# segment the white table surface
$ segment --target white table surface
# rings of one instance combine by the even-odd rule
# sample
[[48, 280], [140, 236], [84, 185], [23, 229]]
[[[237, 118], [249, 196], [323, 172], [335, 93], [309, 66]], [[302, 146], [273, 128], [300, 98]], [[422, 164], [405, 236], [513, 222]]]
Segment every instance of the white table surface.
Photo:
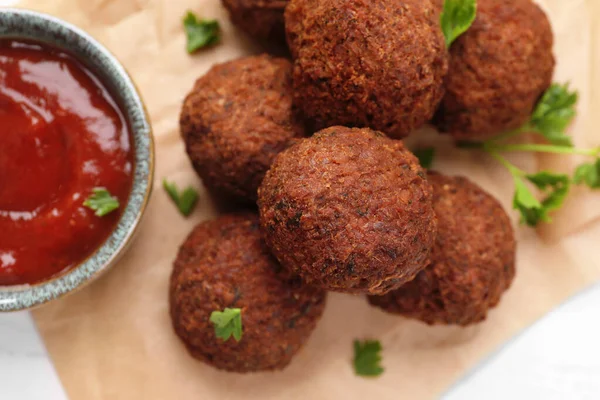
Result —
[[[518, 399], [568, 400], [600, 400], [600, 285], [577, 296], [513, 339], [459, 382], [444, 396], [443, 400], [495, 400]], [[0, 399], [33, 400], [62, 400], [66, 397], [28, 313], [0, 315]]]
[[36, 331], [30, 314], [25, 312], [0, 315], [0, 399], [21, 400], [62, 400], [67, 399], [43, 345]]
[[458, 383], [443, 400], [497, 400], [520, 399], [559, 400], [600, 400], [600, 286], [596, 286], [576, 296], [510, 341]]

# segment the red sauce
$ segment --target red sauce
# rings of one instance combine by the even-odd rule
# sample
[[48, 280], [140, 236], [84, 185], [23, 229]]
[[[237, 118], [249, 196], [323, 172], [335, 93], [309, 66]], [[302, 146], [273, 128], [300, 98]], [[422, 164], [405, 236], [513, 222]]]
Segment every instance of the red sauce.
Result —
[[[35, 43], [5, 39], [0, 41], [0, 286], [40, 282], [73, 267], [91, 255], [107, 238], [116, 225], [126, 204], [132, 185], [133, 159], [129, 129], [123, 115], [101, 82], [85, 67], [71, 56], [56, 49]], [[103, 217], [96, 217], [93, 210], [83, 206], [83, 202], [89, 197], [94, 187], [106, 187], [120, 202], [120, 209]]]

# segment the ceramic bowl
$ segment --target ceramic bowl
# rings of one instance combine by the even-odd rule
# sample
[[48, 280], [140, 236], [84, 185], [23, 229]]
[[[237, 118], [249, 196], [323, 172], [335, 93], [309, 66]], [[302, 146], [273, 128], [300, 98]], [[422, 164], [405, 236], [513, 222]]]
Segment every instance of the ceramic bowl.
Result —
[[87, 33], [66, 22], [51, 16], [20, 9], [0, 8], [0, 38], [30, 39], [45, 43], [70, 53], [95, 73], [107, 87], [125, 115], [132, 133], [135, 153], [135, 168], [132, 190], [120, 221], [108, 239], [89, 257], [79, 265], [57, 276], [38, 284], [0, 287], [0, 311], [13, 311], [31, 308], [61, 297], [82, 287], [97, 278], [115, 264], [130, 243], [146, 207], [152, 188], [154, 165], [154, 147], [149, 117], [136, 87], [123, 67], [115, 57]]

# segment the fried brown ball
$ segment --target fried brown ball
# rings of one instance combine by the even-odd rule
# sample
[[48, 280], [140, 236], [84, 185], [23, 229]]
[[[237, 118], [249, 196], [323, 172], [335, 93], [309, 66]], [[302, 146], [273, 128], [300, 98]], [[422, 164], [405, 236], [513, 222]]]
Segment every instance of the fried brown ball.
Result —
[[289, 0], [221, 0], [228, 11], [232, 22], [252, 36], [259, 39], [266, 40], [271, 40], [285, 44], [284, 11]]
[[451, 58], [446, 87], [446, 94], [434, 119], [434, 124], [443, 132], [450, 133], [454, 138], [462, 140], [484, 139], [495, 134], [520, 127], [527, 122], [538, 100], [551, 83], [555, 64], [552, 52], [553, 34], [547, 17], [540, 7], [530, 0], [479, 0], [476, 19], [470, 29], [453, 43], [450, 50]]
[[401, 141], [395, 141], [378, 132], [367, 129], [332, 127], [294, 145], [277, 157], [259, 189], [259, 208], [265, 240], [282, 265], [299, 274], [308, 283], [337, 292], [383, 294], [410, 280], [425, 266], [431, 251], [436, 231], [436, 219], [433, 212], [431, 188], [417, 159], [406, 149]]
[[448, 66], [448, 55], [437, 12], [429, 0], [399, 0], [391, 1], [355, 0], [291, 0], [285, 13], [288, 42], [294, 58], [294, 100], [303, 113], [318, 129], [338, 125], [373, 128], [396, 138], [402, 138], [431, 119], [443, 95], [443, 82]]
[[483, 321], [489, 309], [497, 305], [503, 293], [508, 289], [515, 275], [515, 261], [516, 243], [510, 219], [498, 201], [474, 183], [463, 177], [450, 177], [430, 172], [428, 177], [433, 187], [434, 197], [433, 202], [438, 221], [438, 232], [429, 267], [417, 274], [416, 278], [399, 289], [383, 296], [369, 297], [369, 302], [385, 311], [417, 319], [430, 324], [443, 324], [468, 325]]
[[193, 89], [184, 102], [180, 120], [181, 133], [185, 141], [187, 152], [195, 169], [209, 189], [228, 194], [244, 200], [255, 201], [257, 189], [276, 154], [286, 148], [294, 139], [304, 135], [303, 124], [296, 119], [292, 106], [291, 66], [289, 61], [265, 55], [243, 58], [217, 65], [197, 81]]
[[[308, 339], [324, 310], [326, 295], [324, 291], [308, 286], [281, 267], [271, 255], [261, 239], [258, 217], [253, 214], [230, 214], [197, 226], [182, 245], [174, 265], [170, 283], [170, 314], [175, 331], [186, 346], [192, 356], [217, 368], [237, 372], [248, 372], [281, 369], [288, 365], [293, 357]], [[227, 342], [216, 337], [215, 328], [209, 319], [213, 311], [221, 311], [227, 308], [241, 308], [243, 335], [238, 343], [232, 336]]]
[[441, 13], [442, 10], [446, 0], [432, 0], [432, 2], [434, 6], [439, 13]]

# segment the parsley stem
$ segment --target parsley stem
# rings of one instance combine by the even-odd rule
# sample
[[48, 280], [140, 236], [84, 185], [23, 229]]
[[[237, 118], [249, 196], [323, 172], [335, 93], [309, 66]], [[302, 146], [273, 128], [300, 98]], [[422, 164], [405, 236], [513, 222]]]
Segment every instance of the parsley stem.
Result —
[[525, 123], [522, 127], [502, 133], [488, 140], [489, 143], [493, 143], [509, 139], [520, 134], [531, 130], [531, 127], [529, 123]]
[[523, 176], [527, 174], [522, 170], [511, 163], [504, 157], [499, 154], [498, 152], [494, 151], [490, 151], [490, 155], [498, 161], [508, 169], [514, 177]]
[[584, 149], [579, 149], [563, 146], [543, 144], [525, 144], [503, 145], [486, 144], [486, 149], [493, 152], [535, 152], [561, 154], [575, 154], [595, 157], [600, 155], [600, 148]]

